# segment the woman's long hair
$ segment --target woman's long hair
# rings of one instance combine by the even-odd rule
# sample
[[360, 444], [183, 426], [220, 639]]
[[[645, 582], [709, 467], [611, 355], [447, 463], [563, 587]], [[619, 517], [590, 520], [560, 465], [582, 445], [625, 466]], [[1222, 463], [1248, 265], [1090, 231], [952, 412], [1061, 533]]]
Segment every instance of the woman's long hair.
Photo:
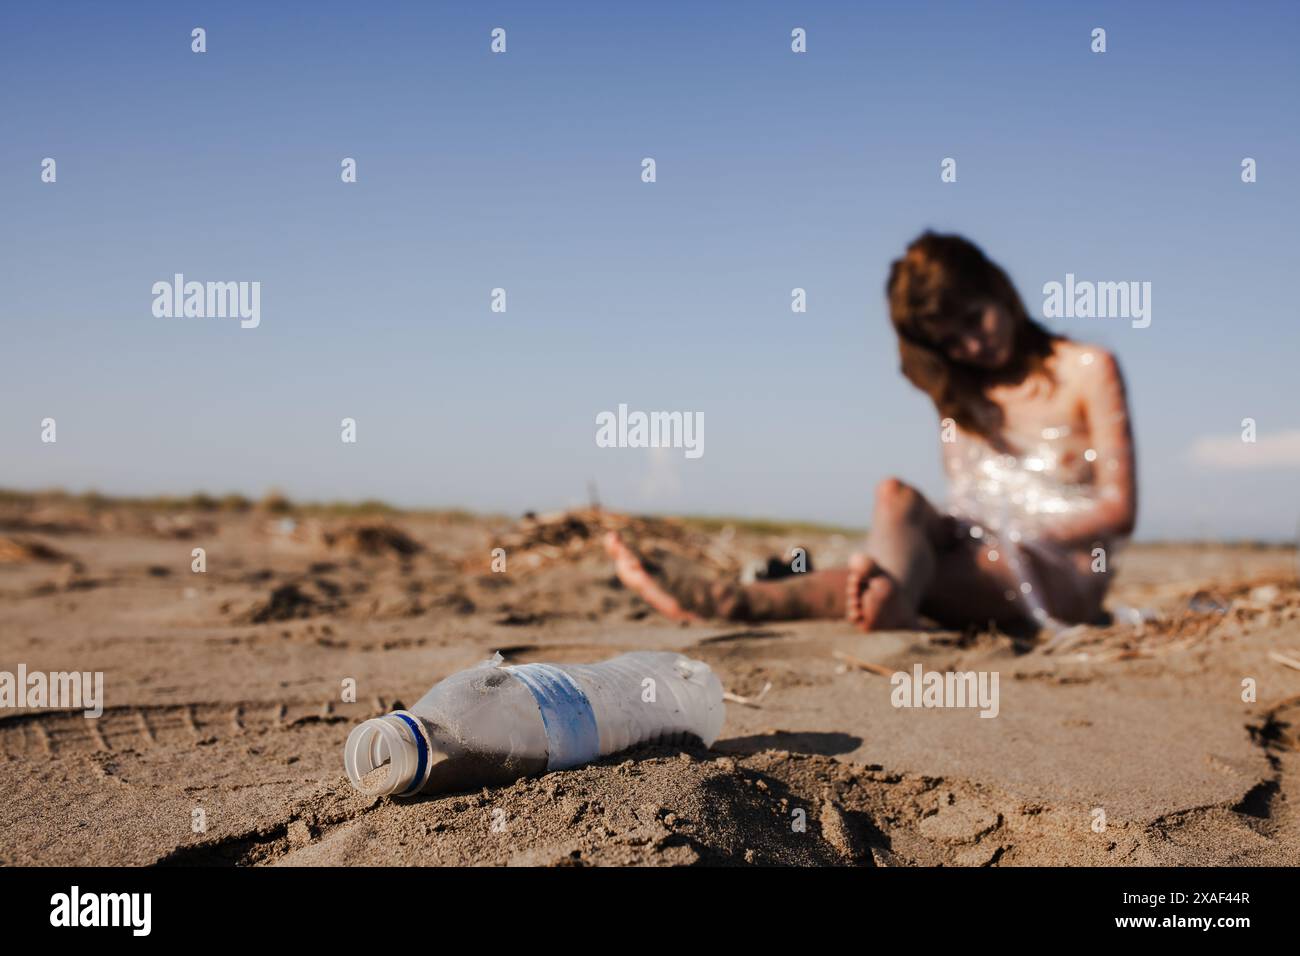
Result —
[[[963, 429], [992, 439], [1002, 424], [999, 410], [986, 396], [989, 387], [999, 382], [1017, 382], [1034, 373], [1047, 373], [1046, 362], [1058, 337], [1030, 317], [1006, 273], [970, 241], [958, 235], [943, 235], [928, 231], [910, 243], [903, 257], [892, 263], [886, 288], [891, 320], [898, 336], [902, 371], [909, 381], [930, 397], [942, 418], [951, 418]], [[1014, 328], [1012, 356], [1004, 368], [986, 369], [955, 361], [923, 332], [922, 322], [956, 320], [981, 302], [1001, 303], [1011, 317]]]

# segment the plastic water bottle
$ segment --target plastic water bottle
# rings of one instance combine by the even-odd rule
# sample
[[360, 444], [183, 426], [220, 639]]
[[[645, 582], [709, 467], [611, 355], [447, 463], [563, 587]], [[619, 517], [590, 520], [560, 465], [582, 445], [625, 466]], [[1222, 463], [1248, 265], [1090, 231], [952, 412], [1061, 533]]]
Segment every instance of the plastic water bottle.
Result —
[[707, 664], [668, 651], [628, 653], [596, 665], [504, 664], [500, 655], [439, 682], [412, 707], [366, 721], [354, 728], [345, 745], [344, 764], [355, 788], [370, 795], [407, 795], [468, 790], [555, 770], [574, 767], [636, 746], [678, 742], [693, 736], [709, 747], [718, 736], [725, 716], [721, 683]]

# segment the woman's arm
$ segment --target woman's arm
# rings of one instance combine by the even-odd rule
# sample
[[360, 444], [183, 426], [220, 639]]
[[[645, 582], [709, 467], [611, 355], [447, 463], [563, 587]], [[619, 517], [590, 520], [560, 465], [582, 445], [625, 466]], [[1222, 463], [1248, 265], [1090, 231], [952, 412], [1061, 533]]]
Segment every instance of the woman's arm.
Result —
[[1137, 499], [1135, 453], [1130, 425], [1125, 386], [1117, 361], [1110, 353], [1100, 349], [1091, 349], [1092, 362], [1084, 366], [1082, 375], [1084, 411], [1089, 425], [1092, 449], [1096, 454], [1093, 464], [1097, 494], [1095, 506], [1078, 516], [1044, 529], [1044, 536], [1067, 546], [1084, 547], [1116, 537], [1130, 535], [1135, 524]]

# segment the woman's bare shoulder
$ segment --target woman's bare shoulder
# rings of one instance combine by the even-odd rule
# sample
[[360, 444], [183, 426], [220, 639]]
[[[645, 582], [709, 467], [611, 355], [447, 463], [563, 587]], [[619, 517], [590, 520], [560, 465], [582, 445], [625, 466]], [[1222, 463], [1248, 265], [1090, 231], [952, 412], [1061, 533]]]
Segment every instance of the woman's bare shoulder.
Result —
[[1081, 384], [1102, 382], [1120, 377], [1118, 359], [1110, 350], [1100, 346], [1075, 340], [1061, 339], [1054, 344], [1053, 357], [1057, 372], [1064, 380]]

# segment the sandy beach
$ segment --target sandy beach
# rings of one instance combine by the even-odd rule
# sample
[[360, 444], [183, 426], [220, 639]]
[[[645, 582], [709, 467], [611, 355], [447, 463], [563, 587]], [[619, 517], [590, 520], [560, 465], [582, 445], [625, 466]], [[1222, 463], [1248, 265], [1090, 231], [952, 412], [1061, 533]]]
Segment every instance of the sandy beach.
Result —
[[[599, 535], [632, 519], [595, 510], [520, 520], [449, 513], [336, 514], [271, 508], [161, 507], [11, 496], [0, 511], [0, 670], [104, 672], [104, 715], [91, 721], [72, 709], [0, 710], [0, 862], [5, 864], [180, 865], [597, 865], [770, 864], [891, 866], [1300, 864], [1300, 668], [1300, 595], [1295, 548], [1224, 544], [1132, 545], [1123, 555], [1111, 603], [1160, 611], [1150, 623], [1082, 629], [1054, 653], [994, 631], [861, 633], [840, 622], [678, 626], [658, 617], [617, 582]], [[437, 680], [499, 652], [509, 661], [591, 662], [645, 649], [677, 651], [709, 663], [733, 698], [716, 746], [646, 750], [480, 792], [410, 800], [363, 798], [342, 771], [342, 744], [355, 723], [415, 700]], [[802, 546], [821, 568], [843, 563], [855, 539], [828, 529], [646, 519], [637, 526], [700, 561], [731, 571]], [[975, 710], [895, 708], [888, 673], [914, 668], [995, 672], [1001, 677], [998, 716], [983, 720]], [[490, 570], [495, 547], [506, 549], [507, 572]], [[205, 549], [206, 571], [193, 572], [193, 548]], [[356, 702], [344, 702], [341, 687], [355, 680]]]

